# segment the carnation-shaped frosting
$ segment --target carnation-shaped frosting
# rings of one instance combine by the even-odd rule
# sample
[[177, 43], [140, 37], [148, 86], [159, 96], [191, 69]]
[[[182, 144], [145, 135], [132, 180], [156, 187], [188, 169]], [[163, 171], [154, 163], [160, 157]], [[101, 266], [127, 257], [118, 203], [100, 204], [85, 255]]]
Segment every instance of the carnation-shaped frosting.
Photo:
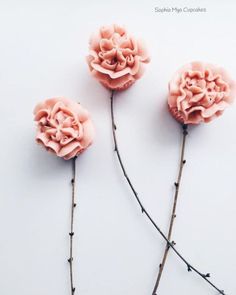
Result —
[[106, 88], [114, 90], [123, 90], [132, 85], [135, 81], [141, 77], [144, 71], [144, 64], [149, 62], [149, 58], [146, 50], [142, 42], [127, 34], [125, 28], [115, 25], [107, 26], [101, 28], [98, 34], [92, 36], [90, 40], [90, 51], [87, 60], [92, 75], [100, 81]]
[[216, 117], [220, 116], [233, 100], [235, 95], [236, 86], [234, 81], [229, 76], [224, 69], [210, 64], [199, 62], [193, 62], [184, 66], [178, 70], [169, 84], [169, 93], [168, 102], [169, 110], [176, 120], [184, 124], [198, 124], [201, 122], [208, 122]]
[[92, 143], [94, 135], [94, 128], [88, 112], [80, 104], [65, 98], [52, 98], [38, 104], [34, 110], [34, 119], [37, 123], [37, 131], [36, 140], [39, 144], [43, 145], [46, 149], [67, 160], [76, 156], [86, 149]]

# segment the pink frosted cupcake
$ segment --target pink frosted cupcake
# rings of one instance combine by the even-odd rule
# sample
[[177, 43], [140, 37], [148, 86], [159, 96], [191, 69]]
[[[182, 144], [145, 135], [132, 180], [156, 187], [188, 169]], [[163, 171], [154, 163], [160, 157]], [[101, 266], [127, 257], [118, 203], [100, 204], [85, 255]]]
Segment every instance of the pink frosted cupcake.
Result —
[[178, 70], [169, 84], [169, 90], [168, 105], [171, 113], [175, 119], [184, 124], [198, 124], [201, 122], [208, 122], [221, 115], [233, 100], [235, 95], [236, 88], [236, 84], [229, 76], [224, 69], [213, 65], [200, 62], [193, 62], [184, 66]]
[[127, 31], [122, 27], [115, 25], [102, 27], [97, 34], [93, 35], [90, 40], [90, 51], [87, 60], [92, 75], [102, 83], [106, 88], [114, 90], [123, 90], [129, 87], [138, 79], [143, 75], [144, 69], [144, 65], [149, 62], [149, 57], [143, 43], [133, 37], [128, 35]]
[[47, 149], [55, 154], [59, 157], [62, 157], [67, 160], [76, 156], [82, 152], [90, 146], [93, 140], [94, 134], [94, 128], [88, 112], [79, 104], [71, 100], [64, 98], [52, 98], [38, 104], [34, 110], [35, 121], [37, 122], [37, 130], [36, 141]]

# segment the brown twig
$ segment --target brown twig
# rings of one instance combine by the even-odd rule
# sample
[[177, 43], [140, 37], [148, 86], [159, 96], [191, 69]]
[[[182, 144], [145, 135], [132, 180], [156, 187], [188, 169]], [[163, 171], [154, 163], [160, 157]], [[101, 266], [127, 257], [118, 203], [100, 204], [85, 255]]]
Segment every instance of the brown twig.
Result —
[[216, 290], [220, 293], [218, 294], [226, 295], [224, 291], [220, 289], [209, 280], [210, 274], [208, 273], [205, 274], [200, 272], [200, 271], [188, 262], [176, 248], [171, 241], [167, 238], [163, 232], [155, 222], [150, 215], [143, 205], [127, 173], [122, 160], [118, 145], [116, 134], [116, 130], [117, 128], [115, 123], [114, 114], [114, 95], [115, 91], [113, 90], [112, 90], [110, 99], [111, 101], [110, 109], [111, 113], [112, 132], [114, 143], [114, 150], [117, 156], [119, 164], [126, 180], [135, 198], [141, 209], [141, 211], [148, 219], [155, 228], [166, 242], [167, 244], [182, 261], [186, 266], [188, 271], [193, 271], [203, 279]]
[[76, 174], [76, 158], [75, 156], [72, 160], [72, 173], [73, 173], [71, 181], [72, 187], [71, 209], [71, 213], [70, 230], [69, 234], [70, 238], [70, 247], [69, 254], [70, 256], [68, 260], [70, 267], [70, 283], [71, 295], [73, 295], [75, 292], [75, 288], [73, 278], [73, 246], [74, 228], [74, 210], [76, 206], [75, 199], [75, 192], [76, 186], [75, 188]]
[[[174, 184], [175, 186], [175, 192], [172, 210], [169, 227], [168, 234], [167, 236], [168, 240], [171, 240], [172, 233], [173, 229], [174, 221], [176, 217], [176, 210], [179, 192], [179, 190], [181, 182], [183, 168], [186, 162], [185, 158], [184, 160], [185, 149], [186, 137], [188, 133], [187, 129], [187, 125], [182, 125], [183, 134], [181, 150], [181, 154], [180, 158], [179, 169], [177, 180]], [[161, 278], [166, 261], [168, 254], [170, 248], [168, 244], [167, 244], [165, 248], [164, 254], [161, 262], [159, 266], [159, 270], [156, 282], [153, 291], [152, 295], [156, 295], [156, 292], [160, 283]], [[172, 244], [174, 243], [172, 240]]]

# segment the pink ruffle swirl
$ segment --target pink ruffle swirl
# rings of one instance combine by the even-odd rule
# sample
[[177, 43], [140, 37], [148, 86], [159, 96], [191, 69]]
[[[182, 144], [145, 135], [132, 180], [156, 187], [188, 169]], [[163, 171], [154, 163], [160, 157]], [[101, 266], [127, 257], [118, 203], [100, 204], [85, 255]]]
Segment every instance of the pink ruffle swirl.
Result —
[[169, 84], [169, 92], [168, 103], [169, 109], [174, 118], [183, 124], [198, 124], [202, 122], [208, 122], [221, 115], [233, 100], [236, 92], [236, 84], [229, 76], [224, 69], [213, 65], [200, 62], [192, 62], [179, 69]]
[[37, 130], [36, 141], [48, 150], [65, 159], [66, 160], [73, 158], [82, 152], [91, 145], [94, 137], [94, 128], [88, 112], [80, 104], [65, 98], [52, 98], [38, 104], [34, 110], [34, 119], [37, 123]]
[[123, 90], [129, 87], [144, 74], [144, 64], [148, 63], [150, 59], [144, 46], [143, 43], [131, 36], [129, 36], [124, 28], [117, 25], [113, 25], [111, 26], [106, 26], [101, 28], [98, 34], [92, 36], [90, 40], [90, 49], [89, 56], [87, 56], [87, 61], [92, 75], [102, 83], [106, 88], [114, 90]]

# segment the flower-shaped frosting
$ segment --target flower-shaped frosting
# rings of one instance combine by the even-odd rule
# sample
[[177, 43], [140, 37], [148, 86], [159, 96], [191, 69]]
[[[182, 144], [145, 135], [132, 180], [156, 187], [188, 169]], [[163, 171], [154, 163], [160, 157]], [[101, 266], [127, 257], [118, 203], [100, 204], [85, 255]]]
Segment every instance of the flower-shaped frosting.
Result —
[[222, 114], [225, 109], [234, 99], [236, 87], [235, 83], [228, 75], [224, 69], [213, 65], [199, 62], [193, 62], [182, 67], [175, 75], [169, 84], [169, 94], [168, 101], [169, 109], [175, 119], [184, 124], [198, 124], [201, 122], [208, 122]]
[[149, 57], [142, 43], [131, 36], [129, 36], [124, 28], [116, 25], [102, 27], [99, 32], [99, 33], [91, 37], [90, 42], [90, 51], [87, 60], [91, 73], [106, 87], [109, 89], [118, 90], [122, 90], [127, 88], [132, 85], [135, 81], [141, 77], [144, 71], [144, 64], [149, 62]]
[[34, 119], [37, 123], [37, 131], [36, 140], [39, 144], [44, 145], [46, 149], [67, 160], [76, 156], [86, 149], [93, 141], [94, 133], [94, 128], [88, 112], [80, 104], [65, 98], [52, 98], [38, 104], [34, 110]]

